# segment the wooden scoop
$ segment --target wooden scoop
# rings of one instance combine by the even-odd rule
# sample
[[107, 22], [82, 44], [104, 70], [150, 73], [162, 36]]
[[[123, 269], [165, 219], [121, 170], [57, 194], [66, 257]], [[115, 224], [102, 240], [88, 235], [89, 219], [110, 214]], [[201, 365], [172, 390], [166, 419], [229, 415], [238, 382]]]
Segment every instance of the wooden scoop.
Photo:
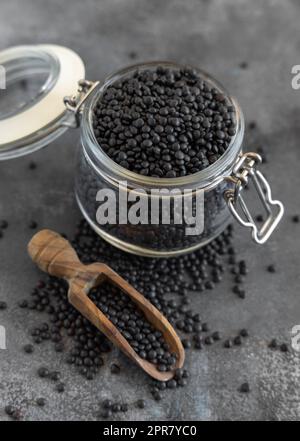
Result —
[[[91, 322], [110, 340], [130, 358], [152, 377], [161, 381], [166, 381], [174, 376], [174, 370], [183, 366], [185, 355], [181, 341], [173, 328], [166, 318], [142, 295], [108, 266], [102, 263], [95, 263], [87, 265], [82, 264], [70, 243], [58, 234], [49, 230], [43, 230], [33, 236], [28, 245], [28, 252], [33, 261], [44, 271], [54, 276], [66, 279], [69, 285], [68, 300], [79, 312]], [[177, 354], [177, 361], [173, 371], [162, 372], [158, 371], [155, 365], [141, 358], [130, 345], [115, 326], [88, 297], [89, 290], [101, 284], [106, 279], [119, 288], [134, 301], [143, 312], [150, 323], [161, 332], [171, 351]]]

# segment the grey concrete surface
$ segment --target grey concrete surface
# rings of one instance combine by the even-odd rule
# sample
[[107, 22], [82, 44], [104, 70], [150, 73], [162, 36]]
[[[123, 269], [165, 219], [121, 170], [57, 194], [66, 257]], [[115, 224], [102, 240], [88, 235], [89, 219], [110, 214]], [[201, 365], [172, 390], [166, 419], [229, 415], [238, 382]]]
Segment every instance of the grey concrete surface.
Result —
[[[33, 217], [40, 225], [71, 234], [80, 215], [74, 199], [75, 151], [79, 144], [79, 132], [71, 130], [49, 147], [28, 157], [0, 163], [0, 217], [9, 220], [9, 226], [0, 242], [0, 300], [7, 300], [8, 309], [0, 312], [0, 325], [5, 326], [7, 334], [7, 350], [0, 350], [0, 420], [7, 420], [3, 407], [12, 401], [22, 406], [25, 420], [96, 420], [100, 401], [108, 396], [131, 402], [146, 395], [147, 409], [137, 411], [132, 405], [127, 415], [120, 414], [116, 419], [133, 420], [300, 420], [300, 379], [299, 354], [292, 352], [288, 355], [268, 349], [267, 344], [271, 337], [290, 342], [291, 327], [300, 323], [299, 280], [300, 225], [291, 223], [291, 215], [300, 212], [300, 148], [300, 92], [291, 88], [291, 66], [300, 63], [299, 2], [295, 0], [251, 0], [188, 0], [53, 0], [4, 0], [0, 6], [0, 49], [19, 44], [48, 42], [66, 45], [79, 53], [86, 63], [88, 79], [100, 79], [119, 68], [132, 63], [132, 53], [136, 54], [136, 60], [166, 59], [195, 64], [213, 74], [239, 99], [247, 121], [256, 120], [259, 128], [255, 135], [246, 134], [245, 149], [263, 145], [268, 153], [269, 162], [263, 168], [272, 184], [274, 195], [285, 202], [286, 217], [268, 244], [260, 247], [252, 243], [248, 232], [237, 226], [235, 239], [240, 253], [249, 263], [251, 272], [247, 280], [247, 299], [241, 302], [231, 291], [229, 280], [225, 280], [212, 292], [194, 296], [193, 305], [211, 324], [230, 337], [242, 327], [248, 327], [252, 336], [243, 347], [226, 350], [217, 345], [197, 353], [187, 354], [187, 365], [193, 374], [188, 387], [169, 394], [158, 405], [143, 388], [146, 382], [145, 376], [115, 351], [108, 360], [118, 359], [124, 367], [120, 376], [112, 377], [108, 370], [109, 362], [94, 382], [85, 381], [63, 362], [63, 356], [55, 356], [50, 345], [38, 347], [33, 356], [25, 356], [21, 347], [30, 340], [29, 329], [41, 320], [40, 316], [17, 308], [17, 301], [29, 294], [39, 275], [26, 254], [26, 245], [32, 233], [27, 226]], [[42, 364], [61, 370], [67, 385], [66, 393], [61, 395], [53, 392], [53, 385], [36, 377], [36, 369]], [[236, 389], [245, 380], [250, 382], [252, 393], [240, 394]], [[47, 406], [38, 409], [33, 401], [40, 396], [47, 397]], [[266, 273], [266, 264], [275, 262], [279, 271], [275, 274]], [[36, 161], [39, 167], [31, 173], [27, 168], [30, 160]], [[246, 69], [239, 67], [243, 61], [249, 62]]]

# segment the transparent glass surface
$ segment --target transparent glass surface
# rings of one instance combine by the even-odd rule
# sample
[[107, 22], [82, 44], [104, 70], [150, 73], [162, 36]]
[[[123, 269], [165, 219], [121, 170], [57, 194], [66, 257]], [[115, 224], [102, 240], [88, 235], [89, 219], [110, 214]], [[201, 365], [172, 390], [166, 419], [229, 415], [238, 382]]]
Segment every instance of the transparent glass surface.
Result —
[[[159, 64], [168, 67], [179, 67], [173, 64], [161, 63], [149, 63], [128, 68], [117, 73], [110, 77], [101, 85], [95, 91], [85, 107], [82, 120], [81, 133], [82, 147], [79, 152], [76, 179], [76, 195], [79, 206], [85, 217], [98, 234], [114, 245], [126, 251], [142, 255], [157, 257], [167, 257], [189, 252], [206, 244], [216, 237], [224, 230], [231, 219], [231, 215], [224, 197], [224, 192], [233, 185], [226, 177], [230, 175], [233, 166], [240, 153], [244, 130], [244, 120], [240, 109], [236, 101], [225, 92], [223, 88], [208, 75], [198, 70], [198, 74], [204, 79], [227, 96], [231, 101], [235, 111], [237, 131], [226, 151], [215, 163], [198, 173], [178, 178], [156, 178], [140, 175], [123, 168], [107, 156], [98, 144], [93, 132], [92, 122], [93, 108], [109, 85], [137, 69], [156, 69]], [[117, 214], [119, 209], [119, 197], [132, 190], [141, 189], [147, 193], [153, 188], [158, 189], [162, 188], [183, 190], [189, 189], [195, 192], [200, 191], [204, 193], [204, 229], [199, 235], [186, 236], [186, 224], [175, 224], [172, 219], [170, 224], [166, 225], [161, 222], [157, 225], [149, 224], [112, 224], [99, 225], [96, 214], [100, 203], [95, 200], [98, 190], [108, 189], [112, 190], [116, 196]], [[128, 185], [120, 188], [119, 183], [125, 181]]]
[[[54, 54], [46, 51], [37, 46], [18, 46], [0, 52], [0, 64], [1, 68], [0, 73], [1, 77], [0, 98], [0, 122], [16, 116], [27, 110], [35, 105], [45, 97], [53, 88], [59, 78], [60, 70], [60, 66], [59, 62]], [[25, 155], [37, 150], [47, 145], [64, 132], [67, 128], [61, 124], [66, 118], [65, 114], [56, 120], [51, 122], [42, 129], [25, 137], [18, 139], [13, 139], [8, 143], [0, 144], [0, 160], [6, 160]], [[26, 120], [24, 120], [24, 125], [26, 125]]]
[[24, 111], [43, 98], [55, 80], [53, 61], [45, 56], [35, 56], [29, 55], [26, 57], [20, 57], [19, 59], [9, 60], [2, 64], [5, 74], [5, 89], [1, 89], [0, 112], [0, 120], [10, 117]]

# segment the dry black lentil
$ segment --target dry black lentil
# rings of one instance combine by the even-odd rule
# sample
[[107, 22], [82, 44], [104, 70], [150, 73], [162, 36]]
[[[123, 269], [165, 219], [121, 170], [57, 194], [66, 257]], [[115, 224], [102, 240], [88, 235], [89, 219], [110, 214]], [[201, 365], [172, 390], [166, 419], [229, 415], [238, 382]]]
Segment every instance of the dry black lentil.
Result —
[[37, 166], [36, 162], [32, 161], [29, 163], [29, 168], [30, 170], [34, 170], [38, 167]]
[[112, 364], [110, 369], [111, 373], [115, 374], [119, 374], [121, 369], [120, 370], [120, 366], [116, 364]]
[[36, 221], [32, 220], [31, 222], [30, 220], [29, 227], [31, 229], [36, 229], [38, 225]]
[[248, 62], [244, 61], [240, 63], [239, 66], [241, 69], [247, 69], [248, 67]]
[[278, 343], [276, 339], [272, 339], [268, 346], [269, 346], [269, 348], [273, 349], [277, 349], [278, 347]]
[[257, 127], [257, 123], [254, 121], [250, 121], [248, 125], [249, 129], [252, 130], [256, 129]]
[[56, 391], [60, 393], [64, 392], [65, 390], [65, 384], [63, 383], [58, 383], [55, 388]]
[[161, 393], [160, 392], [155, 390], [152, 394], [155, 401], [161, 401], [162, 397]]
[[29, 354], [33, 353], [34, 351], [34, 346], [32, 344], [28, 344], [24, 346], [24, 351]]
[[236, 336], [233, 341], [235, 345], [239, 346], [240, 344], [241, 346], [242, 342], [241, 336]]
[[204, 340], [204, 341], [206, 345], [210, 345], [213, 344], [214, 341], [212, 337], [211, 336], [207, 336]]
[[10, 405], [9, 405], [5, 407], [5, 411], [7, 415], [9, 415], [12, 419], [16, 420], [20, 420], [22, 418], [22, 414], [20, 410], [14, 406]]
[[7, 303], [4, 301], [0, 301], [0, 310], [4, 310], [7, 309]]
[[137, 58], [138, 56], [137, 52], [133, 51], [131, 51], [130, 53], [129, 51], [128, 57], [133, 60]]
[[235, 276], [234, 281], [238, 284], [242, 284], [244, 281], [244, 277], [241, 275], [239, 274]]
[[282, 352], [288, 352], [289, 350], [289, 348], [287, 344], [286, 343], [282, 343], [280, 346], [281, 353]]
[[8, 226], [8, 222], [5, 220], [1, 220], [0, 225], [0, 229], [6, 229]]
[[247, 329], [243, 328], [242, 330], [241, 328], [240, 335], [241, 337], [245, 337], [244, 338], [249, 336], [249, 333]]
[[145, 400], [141, 399], [137, 401], [137, 407], [141, 409], [144, 409], [146, 405], [146, 404]]
[[239, 391], [243, 393], [249, 393], [250, 391], [250, 386], [248, 382], [243, 383], [240, 387], [239, 390]]
[[115, 403], [111, 406], [113, 407], [111, 408], [114, 413], [120, 412], [121, 410], [121, 404], [119, 403]]
[[12, 405], [8, 405], [4, 407], [6, 408], [4, 409], [7, 415], [12, 416], [13, 413], [15, 409]]
[[295, 223], [299, 223], [300, 219], [300, 216], [298, 215], [293, 215], [292, 217], [292, 221]]
[[46, 367], [41, 367], [38, 369], [38, 373], [39, 377], [43, 378], [47, 378], [48, 377], [50, 372], [49, 371]]
[[106, 419], [112, 417], [112, 411], [109, 409], [105, 409], [101, 414], [100, 416]]
[[102, 403], [103, 408], [108, 409], [110, 409], [112, 405], [113, 404], [111, 400], [107, 399], [103, 402], [103, 405]]
[[226, 348], [231, 348], [233, 345], [233, 343], [231, 339], [227, 339], [227, 341], [226, 339], [223, 346]]
[[194, 348], [199, 350], [203, 348], [203, 345], [201, 340], [197, 341], [195, 341]]
[[60, 372], [56, 371], [52, 372], [51, 372], [49, 376], [49, 377], [52, 381], [56, 381], [55, 382], [60, 380], [61, 379], [61, 375]]
[[161, 178], [162, 177], [172, 178], [192, 174], [204, 169], [217, 160], [227, 149], [236, 131], [234, 109], [229, 98], [208, 83], [193, 68], [167, 68], [160, 66], [155, 69], [138, 69], [108, 86], [95, 107], [93, 123], [94, 132], [99, 144], [106, 154], [123, 167], [139, 174]]
[[38, 398], [36, 401], [37, 405], [41, 407], [44, 407], [46, 403], [46, 400], [45, 399], [41, 397], [42, 398]]
[[221, 337], [220, 332], [216, 331], [212, 334], [212, 336], [213, 340], [217, 341], [221, 340]]
[[244, 299], [246, 296], [245, 290], [239, 285], [235, 285], [232, 290], [239, 298]]
[[182, 344], [185, 349], [190, 349], [192, 346], [191, 341], [188, 339], [182, 339]]
[[176, 380], [172, 379], [173, 380], [169, 380], [167, 383], [167, 388], [172, 389], [176, 388], [177, 384]]

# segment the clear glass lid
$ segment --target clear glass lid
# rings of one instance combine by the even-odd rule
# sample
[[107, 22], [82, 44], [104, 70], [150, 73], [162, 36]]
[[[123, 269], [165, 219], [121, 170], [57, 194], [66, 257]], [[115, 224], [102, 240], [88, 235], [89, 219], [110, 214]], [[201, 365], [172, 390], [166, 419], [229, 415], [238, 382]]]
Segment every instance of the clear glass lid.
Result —
[[64, 103], [64, 97], [76, 95], [79, 81], [85, 78], [85, 68], [82, 60], [76, 53], [65, 47], [54, 45], [36, 45], [32, 46], [18, 46], [0, 52], [0, 160], [9, 159], [27, 154], [44, 147], [67, 130], [70, 114], [67, 110]]

